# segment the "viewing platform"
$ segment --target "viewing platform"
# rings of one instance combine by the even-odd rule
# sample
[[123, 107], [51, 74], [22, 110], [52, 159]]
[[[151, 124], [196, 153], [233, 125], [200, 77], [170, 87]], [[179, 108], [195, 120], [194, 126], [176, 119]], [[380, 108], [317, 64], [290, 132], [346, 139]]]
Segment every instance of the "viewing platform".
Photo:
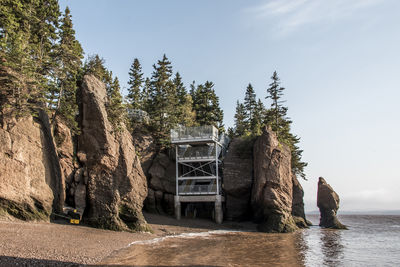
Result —
[[176, 144], [186, 144], [201, 143], [214, 142], [218, 142], [218, 129], [211, 125], [204, 126], [200, 126], [188, 127], [180, 126], [176, 128], [171, 130], [171, 143]]
[[217, 128], [211, 125], [205, 126], [188, 127], [180, 126], [171, 130], [171, 143], [175, 145], [176, 153], [176, 184], [175, 207], [175, 216], [179, 219], [181, 215], [181, 202], [215, 202], [215, 219], [218, 223], [222, 223], [222, 203], [224, 200], [222, 189], [222, 174], [221, 164], [229, 142], [229, 138], [224, 134], [219, 134]]

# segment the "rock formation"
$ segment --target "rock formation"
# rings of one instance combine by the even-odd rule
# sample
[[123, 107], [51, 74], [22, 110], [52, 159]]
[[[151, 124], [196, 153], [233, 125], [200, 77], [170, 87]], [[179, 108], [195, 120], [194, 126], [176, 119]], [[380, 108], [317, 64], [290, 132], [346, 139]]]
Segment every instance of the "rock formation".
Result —
[[[56, 117], [54, 124], [54, 131], [53, 129], [54, 138], [56, 145], [61, 171], [63, 192], [64, 191], [70, 192], [69, 184], [73, 181], [75, 171], [79, 166], [74, 158], [74, 145], [70, 129], [65, 125], [59, 117]], [[69, 194], [67, 193], [63, 200], [68, 202]]]
[[224, 187], [224, 191], [226, 195], [226, 209], [225, 218], [229, 220], [243, 220], [251, 218], [251, 207], [250, 203], [251, 197], [251, 191], [253, 180], [253, 164], [252, 153], [245, 153], [243, 146], [247, 146], [252, 147], [254, 143], [240, 138], [234, 138], [230, 143], [228, 150], [223, 163]]
[[258, 230], [265, 232], [291, 232], [297, 229], [296, 225], [291, 214], [292, 208], [292, 196], [293, 192], [291, 166], [291, 154], [289, 149], [286, 145], [280, 144], [276, 136], [270, 128], [265, 128], [262, 135], [256, 141], [254, 145], [254, 180], [251, 201], [255, 220], [258, 224]]
[[47, 220], [52, 210], [54, 195], [51, 187], [54, 183], [51, 169], [52, 163], [46, 145], [44, 130], [41, 124], [30, 116], [19, 120], [15, 120], [11, 123], [3, 123], [3, 129], [0, 129], [0, 213], [6, 213], [17, 218], [25, 220]]
[[307, 227], [312, 225], [312, 223], [307, 220], [305, 216], [304, 205], [303, 196], [304, 198], [304, 192], [302, 187], [296, 176], [297, 175], [292, 174], [293, 193], [292, 196], [292, 215], [295, 222], [298, 227], [303, 228], [307, 228]]
[[147, 194], [147, 183], [134, 147], [131, 136], [123, 125], [121, 131], [114, 132], [108, 119], [105, 107], [106, 99], [106, 90], [105, 85], [92, 75], [86, 75], [81, 86], [81, 104], [80, 108], [81, 124], [81, 134], [78, 138], [78, 158], [85, 168], [78, 179], [87, 180], [87, 210], [85, 218], [88, 223], [98, 227], [117, 230], [132, 230], [145, 229], [147, 226], [142, 213], [143, 202]]
[[150, 167], [148, 171], [148, 179], [149, 193], [145, 203], [145, 207], [148, 211], [162, 214], [165, 213], [172, 215], [174, 212], [174, 197], [176, 189], [175, 181], [176, 179], [175, 169], [176, 169], [175, 161], [171, 159], [166, 153], [160, 152], [156, 156], [153, 160]]
[[320, 226], [325, 228], [342, 229], [346, 229], [346, 226], [340, 223], [336, 215], [339, 208], [339, 204], [340, 200], [338, 195], [329, 184], [327, 184], [324, 178], [320, 177], [318, 182], [317, 205], [320, 211]]

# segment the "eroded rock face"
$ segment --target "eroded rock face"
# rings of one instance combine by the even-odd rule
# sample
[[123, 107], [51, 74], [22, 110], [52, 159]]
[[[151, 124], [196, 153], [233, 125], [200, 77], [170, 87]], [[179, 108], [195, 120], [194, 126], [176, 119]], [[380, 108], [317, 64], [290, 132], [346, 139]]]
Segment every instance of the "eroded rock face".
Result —
[[58, 157], [61, 170], [62, 182], [62, 186], [63, 192], [68, 192], [67, 195], [63, 194], [63, 202], [65, 202], [67, 197], [67, 202], [71, 202], [73, 201], [68, 201], [70, 189], [70, 184], [74, 182], [75, 171], [78, 167], [77, 163], [74, 164], [74, 144], [72, 139], [72, 135], [70, 130], [62, 121], [58, 116], [54, 123], [54, 128], [53, 132], [55, 144], [56, 144]]
[[117, 230], [142, 230], [147, 228], [142, 212], [143, 202], [147, 194], [147, 187], [146, 178], [143, 172], [132, 141], [132, 137], [123, 126], [121, 132], [114, 132], [108, 119], [105, 107], [106, 99], [106, 89], [103, 83], [91, 75], [86, 75], [83, 80], [81, 88], [81, 134], [78, 138], [78, 158], [82, 162], [87, 173], [87, 197], [88, 201], [86, 221], [91, 224], [98, 227]]
[[48, 148], [46, 144], [45, 136], [41, 125], [30, 116], [17, 121], [14, 121], [12, 125], [5, 123], [3, 129], [0, 129], [0, 213], [5, 212], [20, 219], [27, 220], [47, 220], [51, 213], [54, 197], [51, 185], [54, 184], [51, 168], [52, 163], [48, 155]]
[[135, 148], [139, 156], [143, 172], [144, 172], [146, 176], [149, 176], [148, 172], [153, 162], [153, 160], [157, 154], [157, 151], [154, 139], [149, 133], [144, 133], [140, 131], [140, 129], [134, 130], [137, 131], [133, 133], [133, 139], [135, 146]]
[[229, 220], [241, 220], [250, 219], [251, 215], [251, 207], [250, 203], [251, 195], [251, 191], [253, 180], [253, 162], [252, 155], [242, 151], [243, 146], [253, 146], [252, 142], [248, 142], [240, 138], [235, 138], [230, 143], [227, 154], [226, 154], [223, 165], [224, 179], [224, 191], [226, 194], [226, 212], [225, 217]]
[[262, 135], [256, 141], [254, 147], [254, 180], [251, 200], [255, 221], [259, 223], [258, 230], [265, 232], [291, 232], [297, 229], [291, 213], [292, 209], [292, 196], [293, 192], [291, 166], [291, 154], [288, 147], [279, 143], [276, 136], [270, 128], [265, 128]]
[[342, 229], [346, 229], [346, 226], [340, 223], [336, 215], [339, 208], [339, 204], [340, 200], [338, 195], [329, 184], [328, 185], [324, 178], [320, 177], [318, 183], [317, 201], [317, 205], [320, 211], [320, 226], [325, 228]]
[[297, 175], [292, 174], [293, 193], [292, 202], [292, 215], [297, 226], [301, 228], [306, 228], [311, 225], [313, 225], [308, 221], [306, 219], [304, 209], [304, 203], [303, 199], [304, 195], [304, 192], [302, 187], [296, 176]]
[[176, 192], [176, 176], [175, 172], [176, 170], [176, 166], [175, 162], [167, 155], [167, 151], [157, 153], [153, 159], [149, 168], [147, 177], [148, 181], [148, 186], [153, 190], [149, 194], [145, 202], [145, 209], [148, 211], [157, 213], [162, 214], [166, 213], [171, 215], [174, 214], [174, 205], [173, 196]]

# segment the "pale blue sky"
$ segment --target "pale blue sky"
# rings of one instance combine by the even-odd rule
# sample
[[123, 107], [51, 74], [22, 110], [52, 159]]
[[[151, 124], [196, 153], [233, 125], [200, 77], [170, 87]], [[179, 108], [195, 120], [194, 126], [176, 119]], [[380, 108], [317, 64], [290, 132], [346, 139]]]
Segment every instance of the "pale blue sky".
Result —
[[141, 61], [145, 74], [150, 77], [153, 65], [165, 53], [172, 62], [175, 71], [180, 71], [187, 86], [193, 79], [200, 83], [209, 80], [213, 81], [225, 115], [225, 124], [232, 127], [236, 100], [242, 100], [246, 85], [251, 81], [259, 97], [264, 98], [272, 71], [276, 69], [286, 90], [285, 97], [293, 123], [293, 132], [301, 136], [301, 146], [304, 150], [304, 160], [310, 164], [306, 169], [308, 180], [302, 182], [305, 192], [306, 210], [316, 210], [316, 188], [318, 176], [323, 176], [341, 196], [341, 210], [400, 209], [400, 118], [400, 92], [400, 0], [334, 0], [330, 1], [314, 0], [247, 1], [228, 0], [185, 1], [61, 0], [61, 7], [70, 6], [77, 35], [87, 55], [98, 53], [106, 60], [106, 64], [120, 80], [122, 86], [126, 86], [130, 64], [135, 56]]

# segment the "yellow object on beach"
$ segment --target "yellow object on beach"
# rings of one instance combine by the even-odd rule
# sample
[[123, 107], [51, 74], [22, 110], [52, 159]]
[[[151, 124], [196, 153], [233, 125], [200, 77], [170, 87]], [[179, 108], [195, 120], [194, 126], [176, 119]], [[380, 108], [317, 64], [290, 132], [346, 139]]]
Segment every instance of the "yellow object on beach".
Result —
[[70, 219], [70, 223], [73, 224], [79, 224], [80, 222], [80, 220], [78, 219]]

